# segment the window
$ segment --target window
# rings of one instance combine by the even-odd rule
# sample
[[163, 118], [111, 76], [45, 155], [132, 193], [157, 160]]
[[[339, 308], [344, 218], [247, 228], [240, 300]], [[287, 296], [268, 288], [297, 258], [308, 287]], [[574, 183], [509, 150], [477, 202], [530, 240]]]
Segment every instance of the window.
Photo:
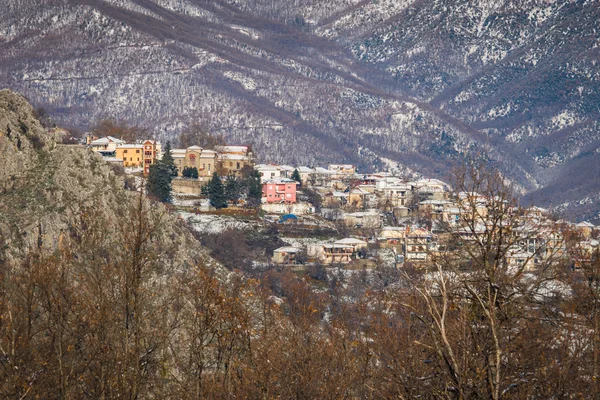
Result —
[[291, 194], [289, 192], [288, 194], [287, 192], [286, 197], [291, 198]]
[[134, 160], [132, 159], [134, 158], [130, 157], [130, 161]]
[[241, 163], [237, 162], [237, 169], [240, 169], [240, 164]]
[[124, 154], [128, 152], [126, 149], [124, 150], [123, 151]]
[[211, 169], [211, 165], [209, 163], [208, 167], [208, 171], [212, 170]]
[[136, 149], [136, 154], [139, 154], [140, 152], [140, 150], [138, 149]]
[[202, 169], [206, 169], [206, 164], [202, 164]]
[[192, 154], [189, 157], [189, 161], [191, 165], [195, 165], [196, 163], [196, 155]]

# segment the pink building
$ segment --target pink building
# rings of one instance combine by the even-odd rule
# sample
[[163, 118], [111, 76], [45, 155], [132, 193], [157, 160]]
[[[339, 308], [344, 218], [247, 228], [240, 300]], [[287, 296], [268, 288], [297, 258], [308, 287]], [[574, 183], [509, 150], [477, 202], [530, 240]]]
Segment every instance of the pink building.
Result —
[[296, 203], [296, 188], [297, 182], [286, 178], [267, 180], [263, 185], [263, 197], [267, 203]]

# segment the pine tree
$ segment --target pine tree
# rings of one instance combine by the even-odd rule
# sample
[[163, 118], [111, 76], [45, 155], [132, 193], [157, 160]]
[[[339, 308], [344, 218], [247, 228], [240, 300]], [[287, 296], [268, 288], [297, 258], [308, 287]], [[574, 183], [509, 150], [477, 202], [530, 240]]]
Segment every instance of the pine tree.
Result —
[[168, 166], [164, 164], [163, 160], [159, 160], [150, 166], [147, 185], [147, 192], [149, 196], [153, 197], [162, 202], [171, 202], [171, 183], [172, 179], [171, 170]]
[[174, 162], [174, 159], [171, 152], [171, 146], [170, 141], [167, 141], [166, 144], [163, 156], [161, 161], [166, 167], [171, 177], [177, 177], [178, 175], [178, 170]]
[[256, 206], [260, 205], [262, 197], [262, 186], [260, 177], [260, 173], [258, 171], [254, 171], [249, 175], [247, 184], [248, 188], [248, 195], [247, 197], [249, 206]]
[[298, 188], [301, 188], [302, 186], [302, 180], [298, 170], [296, 169], [295, 169], [292, 174], [291, 179], [297, 182], [298, 182]]
[[210, 182], [208, 191], [209, 193], [210, 204], [217, 209], [224, 208], [227, 206], [227, 201], [225, 196], [224, 189], [222, 182], [218, 174], [214, 172]]

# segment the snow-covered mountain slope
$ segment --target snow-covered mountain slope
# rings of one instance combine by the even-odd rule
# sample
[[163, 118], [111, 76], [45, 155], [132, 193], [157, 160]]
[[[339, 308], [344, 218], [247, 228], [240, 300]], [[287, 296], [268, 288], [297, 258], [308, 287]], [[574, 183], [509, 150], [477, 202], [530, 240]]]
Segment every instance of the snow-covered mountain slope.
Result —
[[190, 122], [201, 122], [233, 142], [252, 144], [263, 160], [298, 163], [354, 162], [365, 168], [395, 162], [425, 174], [445, 176], [453, 165], [471, 154], [483, 154], [537, 201], [588, 216], [599, 207], [572, 207], [600, 189], [600, 163], [598, 121], [600, 93], [597, 68], [600, 12], [597, 1], [539, 1], [514, 2], [426, 0], [327, 0], [279, 1], [265, 0], [57, 0], [7, 0], [0, 5], [0, 84], [25, 94], [35, 105], [43, 106], [60, 122], [85, 128], [100, 118], [111, 116], [148, 126], [161, 138], [174, 135]]

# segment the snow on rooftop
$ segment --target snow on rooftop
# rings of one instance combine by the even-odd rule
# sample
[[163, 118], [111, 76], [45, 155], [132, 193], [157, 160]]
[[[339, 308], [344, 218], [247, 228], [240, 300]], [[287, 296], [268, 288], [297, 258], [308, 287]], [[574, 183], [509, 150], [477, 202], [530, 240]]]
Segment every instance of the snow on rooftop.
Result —
[[576, 223], [576, 227], [589, 228], [595, 228], [595, 225], [587, 221], [584, 221], [577, 224]]
[[273, 251], [274, 253], [277, 252], [284, 253], [282, 252], [289, 253], [297, 253], [301, 251], [301, 249], [297, 247], [289, 246], [284, 246], [279, 248], [278, 248]]
[[90, 143], [92, 145], [104, 145], [110, 143], [124, 144], [126, 142], [125, 141], [115, 138], [111, 136], [107, 136], [95, 140]]
[[359, 245], [363, 244], [365, 245], [368, 243], [364, 241], [359, 239], [353, 238], [345, 238], [334, 242], [334, 244], [353, 245]]
[[270, 179], [264, 182], [264, 184], [273, 184], [292, 183], [296, 184], [299, 183], [291, 179], [285, 178], [273, 178], [275, 179]]
[[246, 153], [248, 150], [248, 146], [232, 146], [226, 145], [228, 146], [215, 146], [215, 150], [216, 150], [221, 153], [239, 153], [241, 152]]

